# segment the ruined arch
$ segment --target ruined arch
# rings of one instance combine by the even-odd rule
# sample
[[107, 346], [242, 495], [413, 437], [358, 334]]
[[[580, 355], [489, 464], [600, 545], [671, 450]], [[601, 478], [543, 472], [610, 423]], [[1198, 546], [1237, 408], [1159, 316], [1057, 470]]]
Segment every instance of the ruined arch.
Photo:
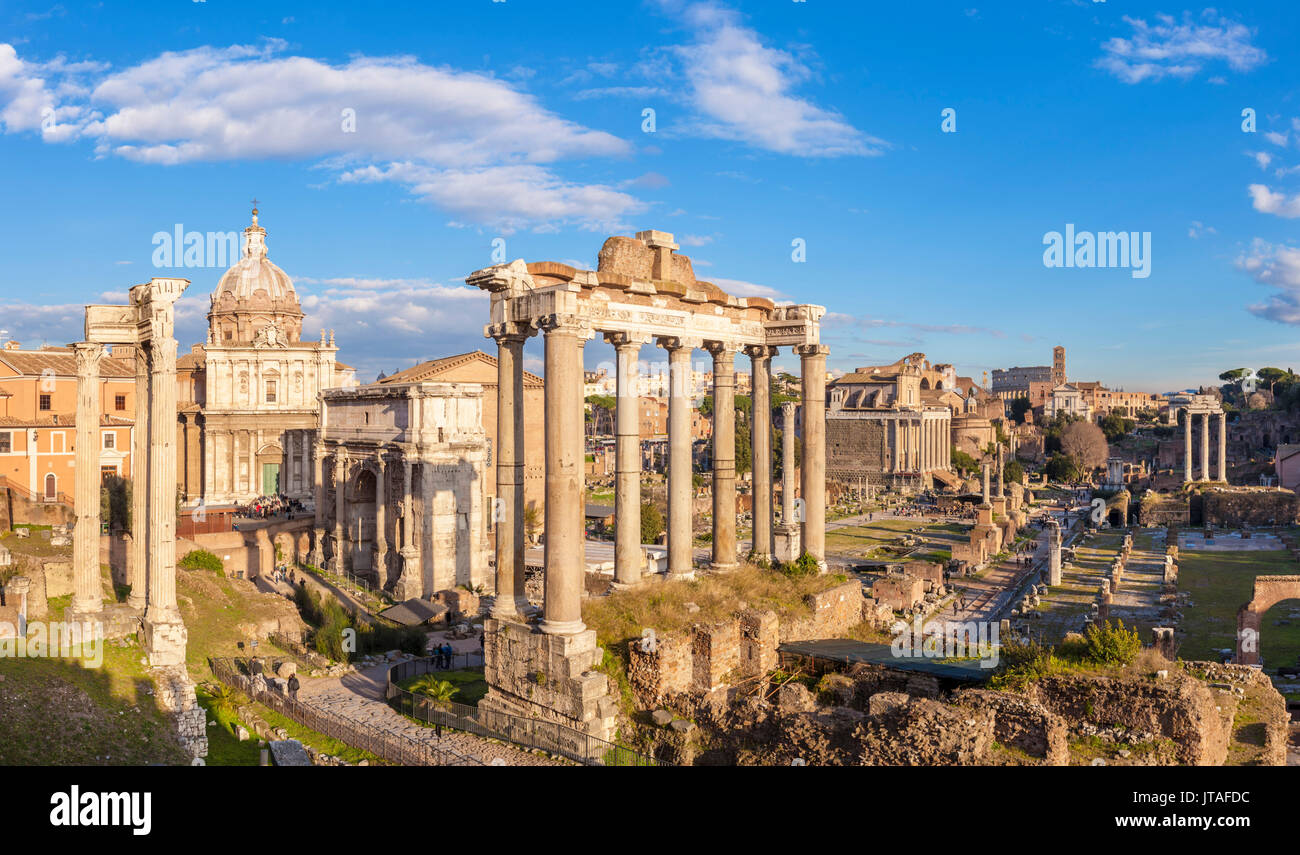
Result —
[[1260, 664], [1259, 644], [1262, 619], [1269, 609], [1282, 601], [1290, 599], [1300, 599], [1300, 575], [1274, 576], [1256, 576], [1251, 601], [1241, 607], [1238, 612], [1235, 663], [1255, 666]]

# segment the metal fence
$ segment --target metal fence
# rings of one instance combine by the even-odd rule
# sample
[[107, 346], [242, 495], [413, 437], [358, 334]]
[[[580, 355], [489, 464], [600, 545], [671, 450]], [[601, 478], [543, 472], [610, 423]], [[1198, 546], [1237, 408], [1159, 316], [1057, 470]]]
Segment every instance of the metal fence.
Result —
[[484, 764], [476, 758], [415, 739], [405, 734], [378, 729], [372, 722], [353, 719], [343, 715], [316, 709], [273, 690], [256, 691], [242, 661], [231, 659], [214, 659], [209, 661], [213, 674], [223, 683], [246, 693], [254, 700], [312, 730], [368, 752], [391, 763], [418, 766], [480, 766]]
[[[453, 669], [445, 668], [435, 659], [416, 659], [394, 665], [388, 671], [387, 698], [396, 711], [428, 724], [464, 731], [482, 737], [507, 741], [529, 750], [539, 749], [588, 765], [611, 766], [659, 766], [668, 764], [624, 746], [606, 741], [558, 723], [487, 710], [451, 701], [439, 701], [401, 688], [397, 683], [412, 677]], [[482, 653], [470, 653], [459, 656], [477, 657], [481, 666]]]

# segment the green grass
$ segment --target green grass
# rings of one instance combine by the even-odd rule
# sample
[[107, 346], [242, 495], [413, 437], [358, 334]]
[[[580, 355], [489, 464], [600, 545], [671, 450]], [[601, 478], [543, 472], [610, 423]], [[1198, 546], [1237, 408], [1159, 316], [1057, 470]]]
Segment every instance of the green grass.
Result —
[[[455, 702], [471, 706], [477, 706], [478, 702], [487, 694], [488, 686], [482, 670], [456, 670], [437, 672], [435, 676], [439, 679], [447, 681], [456, 687], [456, 692], [450, 699]], [[422, 679], [423, 675], [405, 679], [399, 683], [400, 687], [409, 691], [415, 682]]]
[[338, 740], [311, 730], [259, 703], [253, 703], [252, 710], [273, 728], [283, 728], [290, 738], [297, 739], [305, 746], [311, 746], [320, 753], [331, 755], [352, 763], [367, 760], [370, 765], [379, 765], [385, 762], [377, 756], [363, 750], [352, 747]]
[[[1235, 647], [1237, 610], [1252, 599], [1254, 578], [1259, 575], [1288, 575], [1300, 573], [1300, 567], [1286, 551], [1256, 551], [1222, 552], [1179, 550], [1179, 590], [1190, 594], [1193, 605], [1185, 611], [1181, 628], [1186, 634], [1178, 655], [1185, 660], [1205, 659], [1218, 660], [1217, 650]], [[1273, 626], [1275, 620], [1284, 620], [1291, 609], [1300, 607], [1300, 603], [1289, 600], [1276, 605], [1263, 616], [1260, 639], [1260, 650], [1267, 667], [1296, 664], [1300, 651], [1300, 618], [1285, 626]]]

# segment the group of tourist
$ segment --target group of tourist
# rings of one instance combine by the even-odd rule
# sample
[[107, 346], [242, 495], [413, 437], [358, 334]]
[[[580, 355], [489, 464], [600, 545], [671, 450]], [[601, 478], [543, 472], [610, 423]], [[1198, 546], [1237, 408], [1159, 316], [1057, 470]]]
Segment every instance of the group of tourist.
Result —
[[431, 658], [435, 660], [435, 667], [440, 670], [451, 670], [454, 657], [454, 649], [449, 643], [445, 642], [432, 648], [430, 651]]
[[237, 508], [237, 515], [244, 517], [256, 519], [267, 519], [286, 514], [289, 520], [294, 519], [295, 514], [302, 515], [306, 510], [305, 506], [298, 500], [281, 494], [270, 496], [260, 496], [248, 503]]

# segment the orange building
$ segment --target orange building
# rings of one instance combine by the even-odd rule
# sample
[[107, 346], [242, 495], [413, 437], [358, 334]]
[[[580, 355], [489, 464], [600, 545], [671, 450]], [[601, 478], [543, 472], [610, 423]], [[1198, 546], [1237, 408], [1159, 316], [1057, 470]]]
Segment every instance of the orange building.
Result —
[[[38, 350], [23, 350], [12, 340], [0, 352], [0, 474], [10, 483], [46, 500], [71, 502], [74, 490], [76, 427], [75, 421], [77, 376], [75, 353], [68, 347], [44, 347]], [[101, 476], [111, 474], [130, 479], [135, 387], [134, 355], [130, 348], [116, 347], [99, 364], [100, 429], [97, 438]]]

